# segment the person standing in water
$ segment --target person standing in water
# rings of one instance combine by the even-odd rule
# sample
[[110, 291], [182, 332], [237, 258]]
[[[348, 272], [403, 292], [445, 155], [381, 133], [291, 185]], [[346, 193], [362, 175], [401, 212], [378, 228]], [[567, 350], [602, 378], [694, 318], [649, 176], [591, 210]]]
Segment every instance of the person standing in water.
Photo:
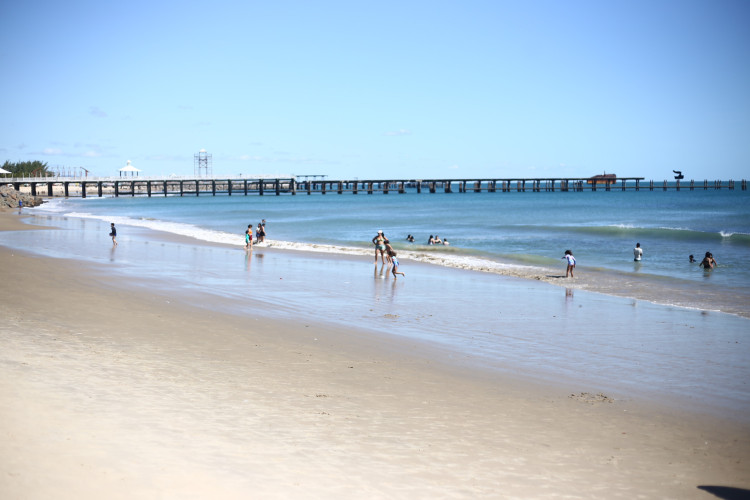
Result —
[[117, 246], [118, 242], [117, 244], [116, 238], [117, 232], [115, 227], [115, 223], [111, 223], [111, 231], [109, 235], [112, 238], [113, 246]]
[[633, 251], [634, 253], [634, 261], [639, 262], [637, 261], [641, 261], [643, 255], [643, 251], [641, 247], [640, 248], [640, 243], [637, 243], [636, 246]]
[[705, 269], [712, 269], [718, 265], [718, 264], [711, 253], [710, 252], [706, 252], [705, 256], [701, 263], [699, 265]]
[[253, 228], [252, 224], [249, 224], [246, 230], [245, 235], [245, 250], [252, 249], [253, 243]]
[[382, 230], [378, 230], [377, 235], [371, 240], [375, 246], [375, 264], [377, 264], [378, 253], [380, 253], [382, 263], [385, 264], [386, 239]]
[[574, 270], [576, 265], [576, 261], [573, 255], [571, 250], [565, 250], [565, 254], [562, 258], [567, 260], [566, 277], [574, 277]]
[[256, 231], [256, 239], [258, 243], [264, 243], [265, 241], [265, 229], [262, 223], [258, 223], [258, 225]]

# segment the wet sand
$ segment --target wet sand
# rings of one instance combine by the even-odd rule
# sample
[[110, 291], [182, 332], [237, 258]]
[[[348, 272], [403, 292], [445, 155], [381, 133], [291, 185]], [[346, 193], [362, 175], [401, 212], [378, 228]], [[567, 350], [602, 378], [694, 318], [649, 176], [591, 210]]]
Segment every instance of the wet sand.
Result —
[[[201, 308], [172, 295], [113, 278], [105, 266], [72, 260], [37, 257], [0, 246], [4, 285], [0, 290], [0, 429], [1, 495], [6, 498], [558, 498], [713, 498], [701, 486], [750, 488], [748, 421], [691, 412], [645, 400], [578, 391], [582, 386], [538, 381], [450, 358], [445, 348], [403, 337], [372, 334], [353, 325], [285, 315], [258, 318], [225, 310], [222, 297], [205, 297]], [[17, 214], [0, 214], [0, 229], [19, 229]], [[248, 299], [248, 307], [270, 308], [269, 298]]]

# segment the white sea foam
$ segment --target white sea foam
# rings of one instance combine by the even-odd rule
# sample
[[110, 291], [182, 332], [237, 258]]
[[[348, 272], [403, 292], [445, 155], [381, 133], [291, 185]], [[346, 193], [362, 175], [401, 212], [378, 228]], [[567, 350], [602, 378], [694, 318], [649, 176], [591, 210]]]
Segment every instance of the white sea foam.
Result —
[[[207, 229], [191, 224], [158, 220], [146, 218], [135, 218], [119, 216], [105, 216], [82, 212], [68, 212], [65, 216], [87, 219], [100, 220], [122, 226], [139, 227], [191, 238], [204, 242], [244, 247], [244, 235]], [[470, 270], [517, 276], [524, 276], [545, 272], [542, 268], [531, 266], [509, 264], [474, 256], [450, 254], [441, 254], [424, 251], [398, 250], [399, 258], [430, 264], [459, 269]], [[373, 258], [373, 248], [368, 248], [339, 245], [297, 242], [267, 239], [264, 243], [255, 243], [260, 247], [297, 251], [344, 255], [353, 255]]]

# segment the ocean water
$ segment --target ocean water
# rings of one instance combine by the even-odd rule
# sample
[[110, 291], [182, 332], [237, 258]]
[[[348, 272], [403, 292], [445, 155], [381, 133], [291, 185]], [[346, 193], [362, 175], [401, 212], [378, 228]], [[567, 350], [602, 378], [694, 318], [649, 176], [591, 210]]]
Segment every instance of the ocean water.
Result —
[[[381, 228], [401, 257], [443, 266], [546, 279], [564, 272], [563, 252], [569, 248], [577, 258], [577, 275], [590, 278], [581, 285], [588, 290], [650, 300], [657, 303], [709, 309], [750, 316], [750, 192], [738, 190], [656, 191], [600, 191], [592, 192], [529, 192], [463, 193], [349, 194], [258, 196], [192, 196], [55, 199], [36, 210], [40, 213], [60, 214], [70, 217], [115, 222], [122, 236], [135, 226], [178, 234], [213, 243], [242, 246], [245, 227], [267, 219], [267, 244], [280, 248], [365, 255], [374, 253], [371, 239]], [[707, 250], [713, 253], [720, 267], [706, 273], [698, 264]], [[427, 246], [430, 234], [449, 240], [450, 246]], [[642, 262], [633, 262], [633, 247], [639, 242], [645, 253]], [[415, 243], [405, 241], [409, 233], [415, 237]], [[692, 253], [697, 263], [688, 262]]]
[[[0, 244], [58, 258], [87, 260], [96, 266], [103, 282], [147, 289], [169, 301], [178, 299], [195, 307], [241, 315], [258, 328], [267, 317], [328, 322], [351, 327], [352, 336], [368, 330], [373, 335], [402, 337], [415, 353], [428, 343], [453, 361], [557, 383], [566, 379], [575, 391], [602, 391], [677, 400], [689, 411], [719, 412], [745, 420], [750, 410], [750, 313], [750, 273], [747, 267], [750, 195], [744, 191], [644, 192], [439, 193], [314, 195], [56, 199], [35, 209], [23, 209], [32, 222], [57, 228], [43, 231], [0, 232]], [[381, 228], [396, 247], [406, 277], [392, 278], [386, 266], [373, 265], [373, 236]], [[244, 229], [266, 218], [269, 244], [244, 252]], [[720, 266], [707, 272], [688, 262], [689, 253], [698, 257], [711, 250]], [[570, 248], [579, 260], [575, 280], [564, 279], [563, 251]], [[430, 233], [450, 240], [451, 246], [426, 246]], [[632, 249], [637, 241], [644, 247], [644, 261], [634, 264]], [[108, 236], [110, 222], [117, 223], [119, 246], [114, 248]], [[416, 236], [415, 244], [405, 241], [407, 233]]]

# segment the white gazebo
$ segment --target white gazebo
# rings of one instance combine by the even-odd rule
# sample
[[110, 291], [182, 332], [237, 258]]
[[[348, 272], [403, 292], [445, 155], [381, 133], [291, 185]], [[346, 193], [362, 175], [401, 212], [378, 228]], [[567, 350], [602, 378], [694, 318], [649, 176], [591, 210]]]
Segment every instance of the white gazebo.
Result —
[[11, 172], [6, 170], [1, 167], [0, 168], [0, 174], [6, 175], [4, 174], [10, 174]]
[[123, 177], [123, 172], [127, 178], [128, 174], [132, 175], [130, 176], [137, 176], [140, 171], [140, 170], [131, 165], [131, 161], [129, 159], [126, 166], [120, 169], [119, 168], [120, 176], [121, 177]]

